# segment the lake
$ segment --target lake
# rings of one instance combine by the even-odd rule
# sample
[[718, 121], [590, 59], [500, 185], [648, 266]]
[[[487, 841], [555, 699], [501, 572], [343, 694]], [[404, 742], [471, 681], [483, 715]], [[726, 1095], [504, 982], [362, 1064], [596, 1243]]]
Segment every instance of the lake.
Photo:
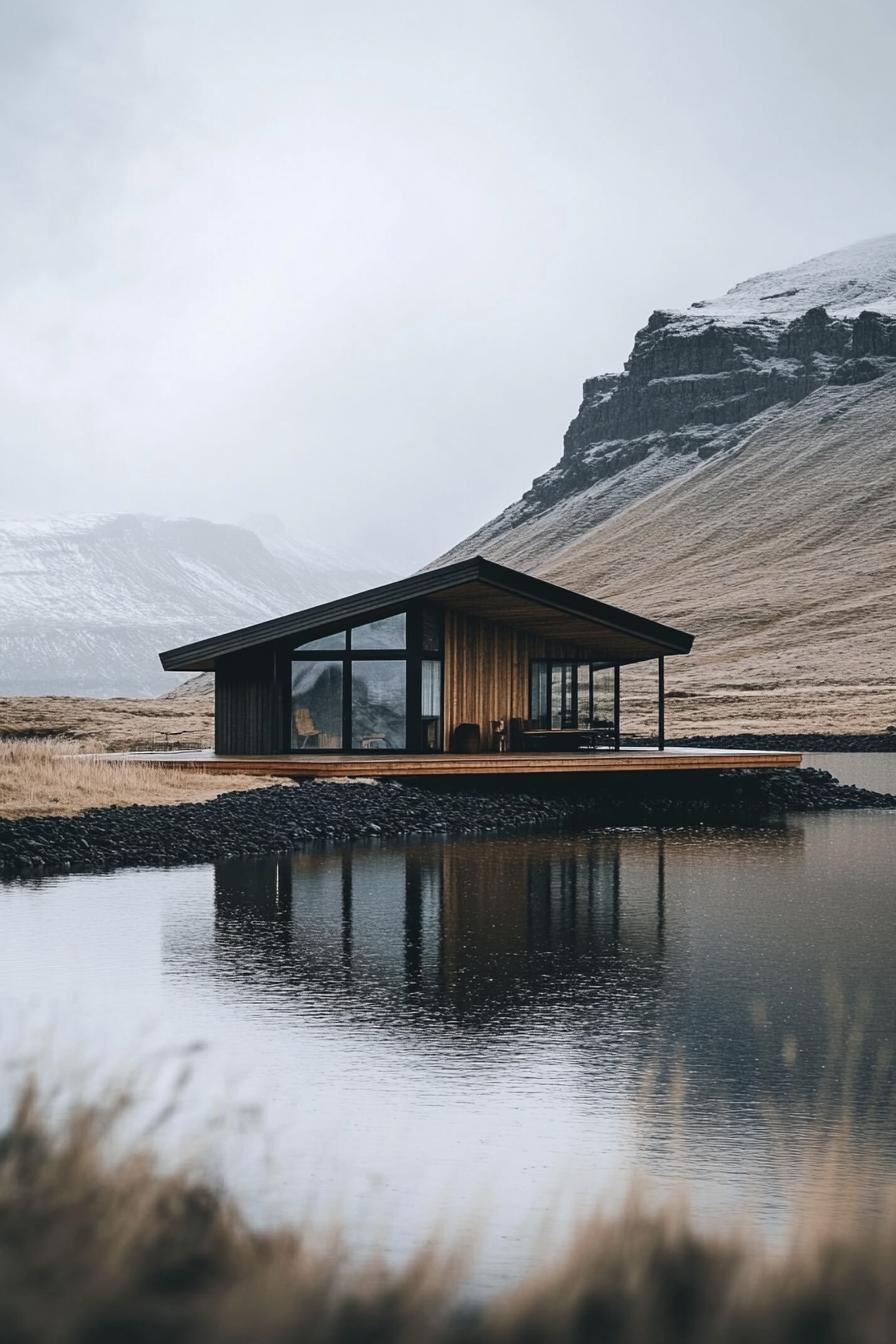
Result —
[[[178, 869], [122, 871], [0, 884], [0, 1048], [19, 1072], [31, 1059], [75, 1092], [133, 1073], [143, 1100], [132, 1121], [171, 1154], [190, 1153], [226, 1178], [259, 1221], [298, 1214], [346, 1221], [355, 1244], [404, 1254], [432, 1231], [458, 1230], [475, 1217], [481, 1233], [476, 1279], [487, 1287], [511, 1276], [597, 1197], [616, 1198], [634, 1172], [667, 1191], [686, 1190], [702, 1219], [749, 1210], [773, 1229], [788, 1215], [796, 1183], [813, 1180], [812, 1149], [838, 1121], [841, 1086], [858, 1102], [857, 1133], [868, 1140], [875, 1169], [891, 1171], [896, 1153], [892, 1108], [869, 1103], [891, 1066], [878, 1062], [896, 1024], [894, 855], [896, 813], [871, 811], [801, 816], [756, 828], [589, 830], [558, 835], [357, 846]], [[154, 1116], [174, 1096], [175, 1111], [157, 1124]], [[859, 777], [863, 759], [846, 758]]]

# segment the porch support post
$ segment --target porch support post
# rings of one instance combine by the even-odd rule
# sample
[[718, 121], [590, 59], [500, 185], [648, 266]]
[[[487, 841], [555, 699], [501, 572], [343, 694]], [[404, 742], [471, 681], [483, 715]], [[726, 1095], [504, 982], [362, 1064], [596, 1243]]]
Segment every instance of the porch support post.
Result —
[[614, 666], [614, 750], [620, 751], [620, 667], [618, 664]]
[[664, 657], [660, 656], [658, 660], [658, 720], [657, 743], [659, 751], [665, 750], [665, 700], [664, 677]]

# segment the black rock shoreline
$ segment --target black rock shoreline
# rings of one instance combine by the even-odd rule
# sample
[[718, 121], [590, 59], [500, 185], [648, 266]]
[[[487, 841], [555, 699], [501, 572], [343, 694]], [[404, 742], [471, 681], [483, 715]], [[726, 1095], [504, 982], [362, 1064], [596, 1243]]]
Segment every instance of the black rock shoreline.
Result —
[[771, 750], [805, 752], [896, 752], [896, 727], [874, 734], [837, 734], [813, 733], [791, 734], [766, 734], [744, 733], [711, 736], [702, 735], [669, 739], [667, 745], [750, 750]]
[[343, 843], [362, 839], [501, 834], [601, 825], [681, 825], [707, 823], [751, 824], [785, 812], [896, 807], [896, 797], [842, 785], [824, 771], [787, 769], [761, 772], [729, 771], [708, 776], [694, 772], [669, 778], [646, 775], [568, 783], [547, 779], [520, 792], [511, 781], [497, 781], [491, 788], [480, 782], [473, 792], [459, 780], [453, 787], [380, 783], [306, 781], [225, 794], [205, 803], [94, 809], [71, 817], [35, 817], [0, 821], [0, 874], [9, 877], [108, 869], [112, 867], [187, 864], [289, 851], [310, 844]]

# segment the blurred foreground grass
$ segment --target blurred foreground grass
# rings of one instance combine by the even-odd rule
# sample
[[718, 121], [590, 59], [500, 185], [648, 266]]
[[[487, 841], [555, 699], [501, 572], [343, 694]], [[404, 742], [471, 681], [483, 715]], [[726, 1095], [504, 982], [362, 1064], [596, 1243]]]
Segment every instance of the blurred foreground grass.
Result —
[[[756, 1231], [701, 1232], [682, 1207], [658, 1212], [633, 1195], [618, 1214], [592, 1216], [550, 1266], [480, 1307], [463, 1303], [464, 1248], [427, 1248], [398, 1270], [374, 1261], [360, 1267], [338, 1242], [296, 1227], [263, 1233], [252, 1228], [233, 1200], [188, 1172], [163, 1171], [148, 1150], [112, 1157], [122, 1103], [74, 1109], [63, 1124], [49, 1124], [37, 1089], [27, 1084], [0, 1139], [0, 1339], [6, 1344], [142, 1344], [149, 1341], [200, 1344], [387, 1344], [599, 1344], [890, 1344], [896, 1337], [896, 1186], [881, 1186], [861, 1216], [803, 1215], [785, 1246], [771, 1252]], [[849, 1145], [836, 1147], [838, 1181], [850, 1180]]]

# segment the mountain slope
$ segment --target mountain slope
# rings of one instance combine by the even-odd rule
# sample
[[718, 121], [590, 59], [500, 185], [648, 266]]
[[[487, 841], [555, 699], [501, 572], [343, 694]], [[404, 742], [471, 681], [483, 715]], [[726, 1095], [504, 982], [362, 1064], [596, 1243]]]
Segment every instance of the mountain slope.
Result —
[[273, 528], [270, 549], [250, 529], [194, 519], [172, 520], [139, 515], [0, 521], [0, 694], [150, 695], [170, 690], [175, 681], [158, 664], [159, 649], [326, 600], [389, 578], [384, 572], [301, 546]]
[[561, 462], [535, 481], [527, 494], [441, 559], [481, 553], [514, 565], [536, 566], [615, 514], [704, 463], [735, 450], [752, 435], [766, 429], [819, 387], [863, 385], [896, 367], [896, 234], [839, 250], [800, 265], [745, 281], [717, 300], [697, 302], [684, 312], [657, 310], [637, 335], [624, 371], [587, 380], [581, 405], [566, 434]]
[[[667, 662], [671, 731], [751, 730], [878, 731], [896, 719], [896, 372], [862, 387], [820, 389], [749, 439], [739, 450], [707, 464], [618, 515], [539, 567], [541, 575], [696, 632], [694, 654]], [[634, 668], [624, 674], [630, 686], [639, 684]], [[643, 697], [641, 721], [650, 722]]]

